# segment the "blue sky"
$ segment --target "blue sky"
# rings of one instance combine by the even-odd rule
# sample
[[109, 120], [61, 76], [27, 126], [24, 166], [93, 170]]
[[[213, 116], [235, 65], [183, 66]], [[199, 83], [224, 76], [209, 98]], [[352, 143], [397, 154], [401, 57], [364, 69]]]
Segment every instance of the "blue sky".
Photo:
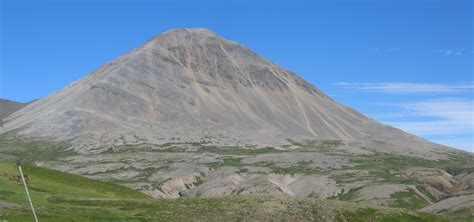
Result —
[[33, 1], [15, 0], [1, 0], [0, 65], [0, 97], [24, 102], [43, 97], [86, 75], [101, 65], [138, 46], [150, 38], [166, 30], [181, 27], [205, 27], [215, 31], [226, 38], [242, 43], [268, 59], [297, 73], [337, 100], [353, 107], [371, 117], [434, 141], [474, 151], [474, 136], [473, 25], [473, 4], [471, 0], [378, 0], [252, 1], [248, 0], [220, 1], [78, 0]]

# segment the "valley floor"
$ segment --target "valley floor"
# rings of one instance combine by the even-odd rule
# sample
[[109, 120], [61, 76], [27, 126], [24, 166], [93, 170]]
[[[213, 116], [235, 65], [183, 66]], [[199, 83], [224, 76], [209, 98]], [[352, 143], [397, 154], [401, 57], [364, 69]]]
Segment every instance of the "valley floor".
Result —
[[[26, 165], [24, 169], [33, 200], [37, 209], [39, 221], [207, 221], [372, 221], [470, 221], [468, 217], [445, 216], [397, 208], [382, 207], [374, 205], [354, 203], [346, 201], [279, 195], [246, 195], [206, 198], [202, 197], [198, 198], [194, 197], [173, 199], [153, 199], [141, 193], [131, 189], [110, 183], [98, 181], [62, 172], [34, 166]], [[0, 163], [0, 221], [32, 221], [32, 215], [28, 207], [27, 200], [18, 176], [18, 171], [14, 163]]]

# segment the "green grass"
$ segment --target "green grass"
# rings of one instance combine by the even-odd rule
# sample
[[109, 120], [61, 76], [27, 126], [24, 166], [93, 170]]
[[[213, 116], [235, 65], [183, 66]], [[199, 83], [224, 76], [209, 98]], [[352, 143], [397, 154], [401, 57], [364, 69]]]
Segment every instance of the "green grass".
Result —
[[[159, 200], [114, 200], [57, 198], [52, 200], [48, 208], [43, 207], [38, 210], [40, 220], [45, 221], [175, 221], [324, 221], [331, 218], [336, 221], [450, 221], [448, 217], [443, 217], [430, 214], [422, 214], [401, 210], [354, 204], [340, 201], [327, 201], [311, 198], [300, 198], [284, 196], [236, 196], [232, 197], [198, 198], [163, 199]], [[16, 212], [8, 211], [0, 219], [15, 221], [31, 221], [31, 214], [27, 211]]]
[[198, 152], [204, 153], [204, 152], [217, 154], [222, 155], [254, 155], [272, 153], [281, 153], [286, 151], [280, 150], [278, 150], [272, 147], [266, 147], [262, 148], [250, 147], [247, 148], [230, 146], [229, 147], [225, 146], [221, 147], [213, 146], [200, 146]]
[[[430, 214], [426, 214], [420, 213], [415, 215], [413, 214], [395, 213], [389, 212], [383, 213], [373, 208], [366, 208], [353, 212], [347, 212], [343, 213], [337, 217], [338, 221], [363, 222], [375, 222], [377, 221], [390, 222], [436, 222], [451, 221], [451, 218], [445, 218], [437, 216]], [[468, 221], [468, 218], [465, 218], [458, 221]]]
[[[410, 190], [395, 193], [389, 196], [395, 201], [389, 206], [392, 207], [401, 208], [405, 209], [412, 210], [420, 209], [430, 204], [427, 202], [419, 196], [416, 192], [411, 189], [408, 189]], [[333, 199], [336, 199], [346, 201], [350, 201], [354, 199], [356, 196], [357, 191], [361, 190], [364, 187], [356, 187], [358, 188], [353, 188], [351, 189], [347, 192], [343, 193], [338, 196]], [[419, 189], [420, 185], [416, 187]]]
[[433, 202], [436, 202], [437, 200], [435, 196], [430, 192], [426, 189], [425, 185], [419, 184], [415, 186], [417, 187], [416, 188], [426, 196]]
[[216, 162], [208, 164], [208, 166], [215, 169], [223, 167], [236, 167], [239, 171], [237, 172], [243, 173], [249, 170], [245, 167], [250, 167], [255, 166], [267, 168], [270, 172], [278, 174], [288, 174], [292, 175], [297, 174], [320, 174], [322, 170], [310, 166], [311, 162], [299, 162], [290, 166], [279, 166], [272, 162], [264, 161], [251, 164], [246, 164], [241, 162], [242, 158], [230, 157], [224, 157], [222, 162]]
[[204, 183], [202, 178], [200, 177], [202, 176], [197, 176], [196, 178], [196, 182], [193, 182], [193, 185], [197, 187], [198, 186]]
[[40, 160], [44, 161], [51, 160], [56, 160], [62, 157], [70, 156], [75, 154], [75, 152], [68, 149], [68, 145], [66, 142], [60, 143], [48, 142], [32, 140], [23, 140], [7, 139], [5, 135], [0, 135], [0, 160], [6, 161], [7, 160], [11, 161], [15, 161], [19, 159], [26, 161], [31, 161]]
[[[185, 152], [190, 153], [211, 153], [221, 155], [253, 155], [269, 153], [279, 153], [284, 151], [276, 149], [272, 147], [266, 147], [260, 148], [252, 146], [247, 147], [231, 146], [219, 146], [209, 145], [208, 142], [196, 142], [192, 143], [167, 143], [159, 145], [147, 144], [133, 144], [123, 145], [116, 147], [111, 147], [101, 152], [101, 154], [120, 154], [141, 152], [174, 153], [181, 153]], [[183, 145], [188, 148], [179, 147]]]
[[[299, 151], [308, 152], [331, 153], [335, 152], [337, 147], [344, 145], [344, 144], [345, 143], [340, 140], [315, 140], [297, 141], [289, 139], [286, 140], [292, 145], [290, 145], [282, 146], [287, 148], [293, 145], [294, 146], [300, 147]], [[336, 152], [338, 153], [342, 152], [340, 150]]]
[[[47, 198], [54, 196], [62, 196], [82, 198], [106, 198], [129, 199], [144, 199], [148, 198], [146, 195], [131, 189], [111, 183], [94, 180], [54, 170], [27, 165], [22, 166], [29, 187], [31, 191], [31, 196], [35, 202], [47, 202]], [[19, 179], [19, 173], [18, 169], [14, 163], [0, 163], [0, 193], [7, 193], [9, 198], [0, 198], [6, 200], [13, 202], [21, 202], [25, 200], [24, 191]]]
[[235, 167], [240, 168], [246, 165], [240, 162], [242, 158], [228, 157], [224, 157], [221, 162], [215, 162], [207, 164], [210, 167], [215, 169], [223, 167]]
[[341, 194], [337, 197], [340, 200], [344, 200], [346, 201], [351, 200], [356, 197], [355, 196], [356, 192], [362, 189], [364, 187], [356, 187], [358, 188], [353, 188], [348, 191], [348, 192]]
[[308, 162], [302, 161], [297, 163], [290, 166], [278, 166], [277, 164], [270, 162], [260, 162], [255, 164], [255, 165], [269, 168], [271, 172], [278, 174], [287, 174], [291, 175], [300, 174], [304, 174], [308, 175], [315, 174], [321, 174], [322, 170], [318, 168], [312, 167], [311, 166], [311, 162]]
[[358, 181], [363, 180], [365, 176], [363, 175], [359, 175], [358, 173], [354, 172], [350, 172], [348, 173], [342, 173], [330, 174], [330, 178], [334, 180], [337, 184], [345, 184], [352, 183]]
[[404, 191], [395, 193], [389, 196], [395, 200], [394, 204], [391, 204], [392, 207], [395, 207], [407, 209], [420, 209], [428, 205], [430, 203], [428, 203], [416, 194], [413, 190], [409, 189], [408, 191]]
[[[431, 160], [415, 157], [381, 153], [377, 153], [374, 155], [354, 156], [350, 158], [350, 161], [355, 164], [355, 167], [348, 167], [348, 169], [365, 170], [369, 171], [369, 176], [364, 178], [358, 178], [361, 179], [369, 179], [373, 181], [388, 183], [388, 182], [406, 184], [417, 185], [421, 182], [411, 178], [401, 177], [400, 174], [403, 170], [416, 167], [444, 170], [448, 169], [452, 172], [470, 172], [474, 171], [474, 157], [470, 156], [458, 156], [443, 160]], [[335, 178], [338, 179], [343, 179], [340, 181], [346, 180], [351, 178]]]

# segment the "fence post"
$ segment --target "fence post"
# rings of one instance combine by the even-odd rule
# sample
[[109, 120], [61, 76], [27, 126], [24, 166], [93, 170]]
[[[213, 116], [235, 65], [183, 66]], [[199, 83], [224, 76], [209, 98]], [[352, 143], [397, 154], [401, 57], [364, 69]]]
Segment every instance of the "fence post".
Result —
[[17, 165], [19, 169], [20, 173], [24, 186], [29, 202], [34, 218], [36, 222], [38, 222], [37, 216], [34, 208], [33, 205], [29, 192], [27, 186], [22, 170], [21, 165], [19, 160], [17, 163]]

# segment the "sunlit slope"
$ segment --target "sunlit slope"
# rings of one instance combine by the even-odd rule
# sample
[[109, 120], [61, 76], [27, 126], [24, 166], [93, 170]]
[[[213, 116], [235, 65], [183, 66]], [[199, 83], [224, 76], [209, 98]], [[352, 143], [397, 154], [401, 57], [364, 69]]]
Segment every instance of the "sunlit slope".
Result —
[[[131, 189], [110, 183], [93, 180], [83, 177], [58, 171], [29, 165], [24, 165], [23, 168], [32, 199], [36, 203], [47, 203], [49, 199], [58, 197], [81, 198], [98, 198], [121, 199], [148, 199], [146, 195]], [[22, 203], [26, 201], [26, 198], [17, 166], [13, 163], [0, 163], [0, 200], [15, 203]]]

